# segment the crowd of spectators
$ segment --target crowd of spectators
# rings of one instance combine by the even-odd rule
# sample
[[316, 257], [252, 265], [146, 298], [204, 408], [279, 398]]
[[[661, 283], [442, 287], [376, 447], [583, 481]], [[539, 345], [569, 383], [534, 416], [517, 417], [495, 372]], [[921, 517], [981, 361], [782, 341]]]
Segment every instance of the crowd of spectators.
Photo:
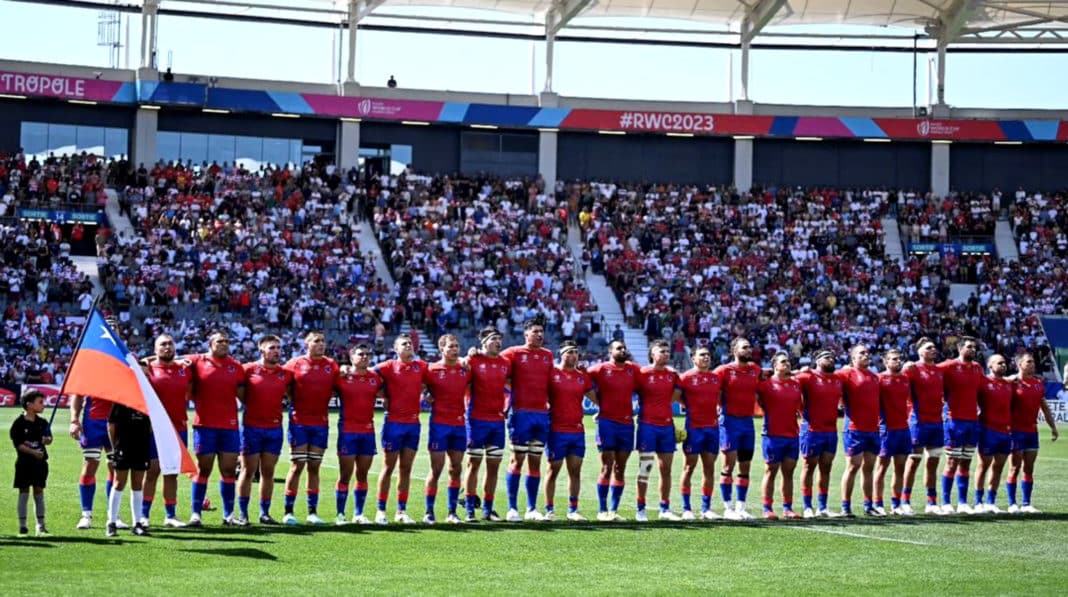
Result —
[[[853, 343], [866, 342], [877, 352], [906, 347], [921, 334], [941, 338], [944, 355], [963, 334], [981, 336], [990, 348], [1010, 355], [1026, 347], [1048, 356], [1037, 316], [1065, 311], [1066, 204], [1063, 196], [1019, 193], [1006, 208], [1022, 254], [1018, 262], [949, 253], [888, 259], [881, 219], [896, 213], [904, 237], [944, 241], [960, 235], [989, 234], [1002, 206], [1000, 192], [946, 198], [873, 190], [760, 188], [741, 194], [724, 187], [640, 184], [562, 183], [547, 191], [540, 180], [402, 175], [365, 177], [324, 164], [250, 171], [236, 165], [170, 163], [134, 169], [126, 162], [104, 163], [88, 155], [33, 162], [16, 155], [0, 159], [0, 187], [5, 203], [99, 199], [105, 181], [118, 186], [123, 211], [134, 225], [134, 234], [98, 235], [97, 255], [107, 310], [115, 312], [132, 349], [147, 353], [152, 337], [165, 331], [174, 335], [180, 352], [200, 352], [211, 330], [226, 328], [238, 359], [256, 359], [255, 339], [264, 332], [281, 332], [287, 355], [300, 354], [307, 329], [326, 329], [331, 354], [341, 358], [354, 341], [369, 341], [385, 359], [391, 338], [409, 323], [428, 349], [438, 335], [449, 332], [467, 336], [483, 325], [497, 325], [512, 343], [520, 340], [523, 320], [542, 317], [551, 338], [576, 338], [591, 360], [619, 330], [607, 330], [583, 281], [586, 270], [604, 274], [615, 291], [628, 323], [670, 341], [678, 366], [688, 346], [707, 343], [722, 360], [730, 338], [743, 333], [753, 340], [759, 358], [784, 349], [802, 362], [818, 347], [844, 352]], [[0, 230], [4, 248], [0, 292], [7, 299], [0, 359], [0, 382], [47, 380], [60, 377], [92, 298], [91, 284], [69, 261], [72, 238], [85, 230], [11, 219]], [[950, 282], [966, 275], [980, 284], [975, 294], [962, 306], [949, 303]], [[576, 256], [568, 242], [568, 222], [580, 224], [583, 251]], [[397, 285], [391, 291], [374, 264], [380, 251]], [[360, 246], [358, 226], [372, 226], [379, 246]]]
[[[886, 257], [881, 220], [894, 196], [887, 193], [820, 190], [758, 189], [744, 195], [725, 188], [587, 184], [571, 186], [566, 192], [578, 197], [589, 262], [596, 272], [601, 267], [616, 292], [630, 325], [644, 329], [648, 337], [668, 337], [677, 353], [694, 344], [710, 344], [718, 358], [726, 358], [728, 339], [743, 333], [752, 339], [760, 357], [782, 350], [804, 363], [815, 349], [829, 348], [844, 356], [846, 347], [863, 341], [879, 352], [892, 348], [908, 349], [913, 340], [925, 335], [941, 339], [943, 354], [951, 355], [960, 335], [974, 335], [986, 340], [989, 347], [1011, 355], [1026, 347], [1047, 355], [1036, 316], [1062, 309], [1063, 284], [1046, 285], [1040, 271], [1057, 269], [1054, 263], [1026, 260], [1016, 263], [939, 253], [896, 260]], [[962, 306], [949, 302], [950, 282], [960, 267], [976, 270], [981, 284], [975, 298]]]
[[897, 197], [897, 214], [902, 238], [909, 242], [937, 242], [944, 243], [964, 237], [992, 239], [1001, 205], [1001, 192], [995, 189], [991, 194], [952, 193], [947, 197], [938, 197], [931, 194], [903, 193]]
[[600, 319], [589, 316], [596, 310], [568, 242], [568, 207], [551, 192], [546, 192], [541, 181], [504, 180], [486, 177], [458, 178], [399, 175], [391, 186], [378, 191], [373, 215], [378, 238], [397, 284], [404, 317], [415, 326], [437, 334], [456, 328], [470, 329], [493, 324], [502, 330], [519, 331], [524, 320], [540, 316], [549, 332], [575, 338], [581, 347], [587, 345], [592, 335], [602, 333]]

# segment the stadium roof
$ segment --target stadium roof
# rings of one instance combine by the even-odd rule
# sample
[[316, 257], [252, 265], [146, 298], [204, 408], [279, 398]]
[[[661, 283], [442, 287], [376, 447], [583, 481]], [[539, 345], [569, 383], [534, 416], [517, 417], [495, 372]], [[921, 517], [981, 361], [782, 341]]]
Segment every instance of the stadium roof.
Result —
[[[635, 31], [688, 34], [735, 34], [747, 42], [765, 33], [765, 28], [804, 25], [812, 32], [793, 37], [841, 37], [840, 26], [882, 27], [896, 29], [898, 40], [919, 32], [920, 38], [941, 43], [991, 43], [1068, 44], [1068, 0], [821, 0], [19, 0], [34, 3], [139, 12], [143, 6], [159, 5], [159, 14], [335, 26], [347, 21], [351, 7], [361, 25], [403, 24], [411, 29], [461, 29], [473, 34], [520, 30], [531, 35], [556, 35], [571, 30], [612, 32]], [[867, 42], [882, 37], [876, 33]], [[856, 35], [862, 44], [866, 35]]]

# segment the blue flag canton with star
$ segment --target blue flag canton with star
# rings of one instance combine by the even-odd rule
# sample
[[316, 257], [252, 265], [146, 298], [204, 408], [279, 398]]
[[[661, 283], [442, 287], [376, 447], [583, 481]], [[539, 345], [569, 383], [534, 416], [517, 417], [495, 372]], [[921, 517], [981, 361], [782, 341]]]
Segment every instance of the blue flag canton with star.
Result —
[[94, 308], [86, 324], [87, 326], [80, 348], [97, 351], [113, 357], [125, 363], [129, 350], [111, 327], [107, 323], [99, 311]]

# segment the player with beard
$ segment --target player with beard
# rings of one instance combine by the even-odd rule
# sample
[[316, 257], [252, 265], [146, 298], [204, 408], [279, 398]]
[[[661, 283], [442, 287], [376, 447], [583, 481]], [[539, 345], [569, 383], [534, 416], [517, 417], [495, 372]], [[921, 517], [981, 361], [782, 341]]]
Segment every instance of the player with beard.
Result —
[[885, 477], [891, 463], [894, 469], [892, 482], [891, 513], [895, 515], [904, 515], [902, 508], [902, 495], [906, 462], [912, 451], [908, 422], [909, 417], [910, 384], [908, 379], [902, 372], [903, 365], [901, 351], [891, 350], [885, 353], [883, 359], [887, 370], [879, 374], [880, 392], [880, 450], [875, 479], [875, 513], [882, 515], [886, 514], [883, 499]]
[[902, 492], [902, 515], [911, 516], [914, 512], [911, 505], [911, 496], [917, 472], [926, 452], [926, 465], [924, 477], [926, 492], [926, 502], [925, 513], [939, 515], [943, 512], [937, 503], [937, 483], [939, 464], [944, 438], [943, 412], [944, 406], [944, 374], [936, 365], [937, 349], [933, 341], [925, 337], [915, 342], [919, 362], [906, 364], [904, 372], [910, 383], [911, 396], [909, 425], [912, 448], [906, 467], [904, 486]]
[[[750, 469], [755, 447], [754, 417], [756, 400], [756, 389], [762, 377], [761, 367], [753, 361], [751, 343], [743, 337], [737, 337], [730, 343], [730, 351], [733, 359], [731, 363], [717, 367], [713, 372], [721, 378], [724, 390], [720, 434], [720, 449], [724, 456], [724, 462], [720, 478], [720, 488], [724, 504], [724, 518], [731, 520], [750, 520], [754, 517], [746, 510], [745, 501], [748, 493]], [[732, 476], [736, 463], [739, 470], [735, 504], [731, 505], [731, 493], [734, 482]]]
[[[188, 364], [177, 360], [174, 339], [166, 334], [159, 335], [154, 344], [155, 359], [147, 359], [143, 362], [147, 378], [160, 399], [172, 423], [178, 432], [184, 446], [188, 444], [187, 417], [188, 403], [192, 396], [192, 372]], [[184, 522], [178, 519], [176, 513], [178, 474], [163, 476], [163, 493], [165, 512], [164, 527], [179, 528], [186, 526]], [[150, 445], [152, 459], [144, 483], [142, 522], [147, 526], [152, 504], [154, 500], [156, 483], [161, 473], [154, 440]]]
[[596, 441], [601, 460], [601, 468], [597, 483], [599, 505], [598, 520], [603, 522], [620, 521], [624, 519], [617, 513], [625, 485], [625, 477], [627, 462], [634, 447], [633, 397], [636, 389], [640, 366], [630, 360], [630, 355], [624, 341], [614, 340], [609, 345], [609, 360], [594, 365], [588, 371], [593, 383], [593, 390], [588, 397], [599, 406]]
[[253, 478], [259, 470], [259, 523], [267, 525], [279, 524], [270, 515], [273, 492], [275, 468], [283, 445], [282, 415], [293, 378], [292, 373], [281, 366], [281, 340], [278, 336], [266, 335], [257, 344], [262, 357], [256, 362], [245, 364], [246, 386], [241, 448], [241, 469], [238, 480], [239, 517], [235, 520], [236, 526], [247, 526], [249, 522], [249, 507]]
[[983, 367], [975, 361], [978, 351], [978, 344], [975, 338], [964, 336], [957, 342], [958, 358], [939, 363], [938, 367], [943, 372], [946, 401], [945, 442], [947, 460], [942, 479], [942, 514], [949, 514], [953, 512], [951, 501], [952, 486], [955, 478], [958, 492], [958, 504], [956, 510], [957, 514], [973, 514], [967, 496], [970, 483], [969, 472], [971, 461], [978, 443], [978, 391], [984, 377]]
[[[802, 413], [800, 452], [803, 458], [802, 481], [802, 493], [804, 505], [803, 518], [837, 516], [828, 509], [828, 497], [832, 468], [838, 445], [838, 410], [843, 398], [843, 383], [835, 374], [835, 356], [830, 350], [821, 350], [815, 357], [816, 371], [802, 370], [796, 377], [801, 386], [804, 399]], [[819, 469], [818, 509], [813, 508], [812, 492], [815, 473]]]
[[876, 460], [880, 447], [879, 428], [880, 408], [878, 376], [870, 370], [870, 352], [866, 346], [857, 344], [850, 351], [850, 365], [837, 371], [836, 375], [843, 383], [843, 403], [845, 407], [845, 428], [843, 432], [843, 441], [849, 461], [842, 478], [842, 514], [851, 519], [854, 515], [851, 508], [852, 495], [857, 473], [861, 474], [865, 514], [872, 516], [880, 515], [873, 509], [873, 474]]
[[978, 447], [979, 459], [975, 476], [976, 490], [974, 513], [1003, 513], [996, 505], [997, 488], [1000, 483], [1002, 471], [1011, 450], [1012, 403], [1014, 390], [1013, 382], [1006, 378], [1008, 367], [1006, 359], [999, 353], [988, 358], [987, 362], [988, 374], [979, 387], [980, 426]]

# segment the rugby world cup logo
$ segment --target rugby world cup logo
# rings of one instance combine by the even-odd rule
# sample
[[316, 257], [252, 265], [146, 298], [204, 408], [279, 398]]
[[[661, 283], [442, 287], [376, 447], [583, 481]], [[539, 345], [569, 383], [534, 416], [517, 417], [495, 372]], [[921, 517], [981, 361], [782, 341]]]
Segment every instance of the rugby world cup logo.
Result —
[[925, 137], [929, 135], [931, 126], [930, 121], [925, 120], [918, 123], [916, 128], [919, 135]]
[[370, 99], [362, 99], [358, 104], [358, 108], [360, 113], [365, 115], [371, 112], [372, 103]]

